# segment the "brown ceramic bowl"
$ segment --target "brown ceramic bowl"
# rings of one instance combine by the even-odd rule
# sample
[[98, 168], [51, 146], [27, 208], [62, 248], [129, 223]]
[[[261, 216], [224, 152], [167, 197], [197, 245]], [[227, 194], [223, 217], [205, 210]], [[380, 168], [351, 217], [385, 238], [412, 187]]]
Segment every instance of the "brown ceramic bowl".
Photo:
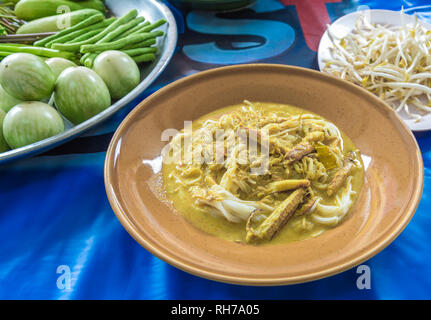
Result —
[[[161, 259], [185, 271], [203, 277], [224, 282], [253, 285], [276, 285], [297, 283], [317, 279], [338, 273], [361, 263], [379, 252], [395, 239], [406, 226], [417, 208], [423, 190], [423, 164], [420, 151], [413, 135], [393, 110], [375, 96], [352, 84], [312, 70], [282, 65], [254, 64], [225, 67], [202, 72], [177, 81], [158, 91], [146, 99], [130, 113], [117, 130], [108, 149], [105, 166], [105, 179], [106, 189], [111, 206], [124, 227], [141, 245]], [[205, 233], [192, 226], [177, 212], [160, 200], [160, 192], [163, 188], [159, 174], [161, 149], [167, 143], [161, 141], [161, 132], [168, 128], [182, 129], [186, 120], [193, 120], [218, 108], [239, 103], [244, 100], [290, 104], [315, 112], [333, 122], [350, 137], [363, 154], [366, 170], [364, 187], [352, 212], [340, 225], [315, 238], [279, 245], [249, 246], [223, 240]]]

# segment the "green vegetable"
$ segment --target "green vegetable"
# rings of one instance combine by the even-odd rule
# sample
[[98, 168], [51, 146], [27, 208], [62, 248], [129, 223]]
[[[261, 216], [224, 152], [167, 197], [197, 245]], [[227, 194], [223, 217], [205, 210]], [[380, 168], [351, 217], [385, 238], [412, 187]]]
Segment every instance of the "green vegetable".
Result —
[[57, 50], [45, 48], [38, 47], [34, 47], [29, 45], [16, 46], [13, 44], [0, 44], [0, 50], [6, 54], [4, 55], [9, 55], [15, 53], [27, 53], [35, 55], [42, 57], [48, 57], [46, 58], [55, 57], [59, 57], [64, 58], [70, 60], [76, 60], [75, 54], [68, 52], [62, 52]]
[[4, 111], [6, 113], [13, 107], [18, 104], [22, 102], [21, 100], [17, 99], [6, 92], [0, 84], [0, 110]]
[[93, 30], [85, 33], [83, 35], [79, 36], [72, 40], [67, 43], [74, 43], [82, 41], [90, 38], [95, 35], [96, 35], [101, 32], [102, 32], [104, 28], [100, 28], [100, 29]]
[[100, 14], [100, 12], [96, 10], [92, 9], [84, 9], [82, 10], [74, 11], [72, 12], [58, 15], [42, 18], [31, 21], [23, 25], [17, 30], [17, 34], [27, 34], [38, 33], [53, 32], [57, 32], [63, 29], [66, 22], [69, 22], [71, 27], [79, 23], [96, 14]]
[[64, 131], [64, 124], [63, 120], [56, 110], [47, 104], [40, 102], [33, 102], [23, 102], [13, 107], [6, 115], [3, 122], [3, 131], [4, 137], [8, 145], [12, 148], [18, 148], [40, 141], [58, 134]]
[[18, 99], [25, 101], [36, 101], [41, 100], [50, 96], [54, 89], [55, 83], [55, 76], [50, 68], [43, 59], [34, 55], [26, 53], [15, 53], [5, 58], [0, 65], [0, 84], [7, 93]]
[[[138, 18], [131, 21], [125, 24], [110, 32], [104, 37], [96, 42], [96, 44], [107, 43], [113, 39], [117, 38], [126, 31], [131, 29], [143, 22], [146, 19], [142, 17], [138, 17]], [[96, 59], [97, 55], [98, 54], [94, 54], [86, 53], [81, 59], [81, 63], [85, 65], [86, 67], [91, 68], [93, 67], [94, 60]]]
[[51, 58], [45, 61], [54, 73], [55, 79], [57, 79], [62, 72], [66, 69], [70, 67], [74, 67], [78, 66], [74, 63], [68, 60], [61, 58]]
[[56, 87], [54, 94], [54, 98], [55, 104], [60, 112], [70, 121], [74, 124], [78, 124], [87, 120], [101, 112], [111, 105], [111, 99], [109, 91], [106, 85], [97, 73], [90, 69], [83, 67], [75, 67], [64, 70], [57, 80]]
[[149, 54], [143, 54], [138, 56], [134, 56], [133, 59], [136, 62], [134, 63], [138, 63], [149, 62], [155, 60], [155, 55], [151, 53], [147, 53]]
[[115, 30], [120, 26], [136, 18], [138, 14], [137, 10], [133, 8], [130, 12], [118, 19], [106, 28], [105, 30], [91, 38], [80, 42], [67, 44], [53, 44], [51, 47], [58, 50], [74, 52], [79, 52], [81, 47], [86, 44], [91, 44], [95, 43], [103, 38], [111, 32]]
[[136, 43], [128, 45], [121, 49], [122, 50], [136, 49], [139, 48], [149, 47], [152, 45], [156, 44], [156, 39], [152, 38], [150, 39], [149, 39], [139, 43]]
[[98, 0], [89, 0], [77, 2], [70, 1], [64, 0], [20, 0], [15, 7], [15, 13], [17, 17], [24, 20], [29, 21], [45, 17], [52, 16], [65, 13], [67, 12], [80, 10], [85, 9], [94, 9], [100, 12], [105, 12], [105, 7], [102, 1]]
[[132, 57], [137, 56], [138, 56], [149, 53], [157, 53], [157, 48], [155, 47], [148, 47], [144, 48], [140, 48], [124, 50], [121, 51]]
[[127, 36], [135, 33], [142, 29], [142, 27], [148, 26], [151, 25], [149, 21], [147, 21], [145, 22], [140, 24], [125, 32], [113, 40], [117, 40], [121, 38], [127, 37]]
[[108, 33], [108, 34], [98, 41], [95, 43], [105, 43], [109, 42], [122, 34], [127, 31], [141, 23], [146, 19], [142, 17], [137, 17], [137, 18], [126, 23], [120, 26], [114, 30]]
[[138, 85], [140, 81], [140, 72], [136, 63], [125, 53], [118, 51], [106, 51], [97, 56], [94, 62], [93, 70], [103, 79], [109, 90], [112, 98], [117, 99], [121, 99]]
[[95, 14], [82, 21], [75, 25], [68, 28], [64, 29], [57, 33], [53, 35], [38, 41], [34, 43], [34, 45], [39, 46], [43, 46], [48, 43], [56, 39], [58, 39], [65, 36], [70, 34], [78, 30], [81, 30], [86, 27], [93, 25], [98, 22], [103, 20], [105, 15], [101, 14]]
[[166, 20], [162, 19], [161, 19], [153, 23], [148, 25], [142, 24], [137, 27], [139, 28], [137, 28], [129, 34], [129, 32], [127, 32], [121, 35], [121, 38], [126, 37], [131, 34], [142, 33], [146, 33], [151, 31], [161, 26], [166, 23]]
[[155, 31], [155, 32], [139, 34], [133, 34], [127, 37], [110, 43], [94, 44], [83, 45], [81, 48], [81, 53], [94, 52], [101, 52], [109, 50], [115, 50], [120, 49], [128, 45], [138, 43], [151, 38], [155, 38], [164, 34], [162, 31]]
[[3, 129], [3, 121], [6, 114], [5, 113], [3, 110], [0, 110], [0, 153], [4, 152], [9, 150], [9, 147], [5, 139], [4, 140]]
[[83, 56], [82, 56], [81, 60], [85, 67], [92, 68], [94, 64], [94, 60], [97, 58], [98, 54], [99, 53], [88, 53]]
[[55, 39], [46, 43], [45, 47], [52, 47], [54, 43], [74, 43], [91, 38], [93, 35], [97, 35], [117, 19], [113, 17], [100, 22], [95, 24], [73, 32], [57, 39]]
[[45, 47], [50, 48], [51, 48], [54, 43], [65, 43], [71, 41], [77, 37], [78, 37], [88, 32], [84, 30], [77, 30], [73, 32], [65, 35], [56, 39], [50, 41], [45, 44]]
[[[153, 61], [158, 50], [156, 47], [147, 47], [155, 43], [155, 39], [151, 39], [143, 42], [135, 46], [136, 48], [124, 50], [126, 49], [121, 49], [121, 51], [133, 58], [136, 63], [146, 62]], [[99, 53], [86, 53], [81, 59], [81, 64], [84, 64], [86, 67], [91, 68], [93, 67], [94, 61], [97, 57]], [[154, 55], [145, 55], [151, 53]]]

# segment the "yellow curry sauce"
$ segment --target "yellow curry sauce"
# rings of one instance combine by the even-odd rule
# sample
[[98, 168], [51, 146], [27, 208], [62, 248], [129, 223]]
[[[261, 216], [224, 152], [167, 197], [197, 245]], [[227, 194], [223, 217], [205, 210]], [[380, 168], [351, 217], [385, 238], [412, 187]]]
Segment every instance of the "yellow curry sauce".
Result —
[[[340, 223], [347, 215], [359, 195], [363, 182], [363, 165], [360, 154], [350, 139], [334, 125], [317, 115], [297, 107], [272, 103], [252, 103], [247, 101], [242, 104], [219, 109], [196, 120], [192, 126], [193, 134], [206, 125], [213, 136], [219, 134], [214, 128], [246, 129], [251, 140], [251, 132], [256, 131], [261, 139], [266, 133], [269, 140], [269, 167], [265, 174], [257, 175], [247, 175], [253, 165], [262, 155], [262, 150], [244, 166], [233, 164], [228, 155], [230, 151], [225, 151], [224, 163], [215, 165], [203, 164], [183, 164], [180, 160], [169, 163], [164, 162], [162, 172], [164, 187], [173, 206], [194, 226], [207, 233], [227, 240], [247, 243], [247, 223], [257, 226], [251, 231], [258, 230], [260, 224], [278, 207], [282, 206], [295, 189], [276, 189], [290, 182], [310, 181], [302, 188], [307, 191], [307, 196], [286, 221], [276, 226], [277, 230], [263, 241], [253, 241], [253, 244], [280, 243], [302, 240], [316, 236]], [[226, 217], [217, 210], [221, 202], [225, 208], [224, 189], [230, 200], [229, 206], [237, 199], [246, 201], [242, 207], [246, 209], [255, 205], [257, 209], [244, 218], [244, 209], [236, 216], [235, 209]], [[301, 205], [305, 208], [305, 202], [309, 203], [308, 212], [299, 214]], [[330, 190], [338, 176], [342, 178], [331, 194]], [[301, 144], [311, 145], [312, 150], [304, 151]], [[201, 136], [192, 144], [195, 148], [202, 141]], [[235, 148], [243, 140], [236, 140], [231, 148]], [[294, 154], [295, 148], [304, 153], [298, 156]], [[175, 139], [184, 143], [184, 136]], [[213, 184], [214, 186], [216, 194], [211, 194]], [[222, 189], [221, 199], [217, 193]], [[349, 153], [354, 159], [349, 162]], [[250, 142], [243, 142], [249, 148]], [[255, 216], [253, 212], [262, 212]]]

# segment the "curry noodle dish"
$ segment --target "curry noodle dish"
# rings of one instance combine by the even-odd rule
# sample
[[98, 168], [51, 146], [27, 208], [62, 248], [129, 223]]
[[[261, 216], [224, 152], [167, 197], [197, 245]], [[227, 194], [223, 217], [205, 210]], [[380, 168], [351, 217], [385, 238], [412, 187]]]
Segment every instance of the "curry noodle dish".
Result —
[[352, 208], [362, 188], [364, 173], [360, 152], [353, 144], [351, 140], [332, 123], [313, 113], [290, 105], [244, 101], [244, 103], [220, 109], [185, 125], [184, 129], [177, 133], [163, 151], [163, 183], [170, 202], [193, 225], [203, 231], [226, 240], [255, 245], [283, 243], [315, 237], [327, 230], [340, 224]]

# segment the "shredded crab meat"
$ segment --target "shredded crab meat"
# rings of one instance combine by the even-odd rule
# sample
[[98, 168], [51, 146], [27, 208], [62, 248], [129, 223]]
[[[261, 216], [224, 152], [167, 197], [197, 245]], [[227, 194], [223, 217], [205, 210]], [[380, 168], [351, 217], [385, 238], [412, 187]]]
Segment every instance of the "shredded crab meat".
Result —
[[333, 33], [330, 26], [328, 26], [328, 36], [334, 46], [330, 48], [332, 59], [326, 60], [323, 71], [330, 74], [361, 86], [378, 96], [398, 112], [403, 112], [412, 119], [419, 121], [427, 114], [431, 112], [431, 71], [431, 31], [426, 29], [415, 14], [414, 23], [406, 24], [404, 20], [404, 14], [402, 9], [401, 14], [402, 25], [398, 27], [371, 24], [367, 19], [366, 15], [361, 15], [357, 21], [354, 30], [342, 38], [337, 38]]

